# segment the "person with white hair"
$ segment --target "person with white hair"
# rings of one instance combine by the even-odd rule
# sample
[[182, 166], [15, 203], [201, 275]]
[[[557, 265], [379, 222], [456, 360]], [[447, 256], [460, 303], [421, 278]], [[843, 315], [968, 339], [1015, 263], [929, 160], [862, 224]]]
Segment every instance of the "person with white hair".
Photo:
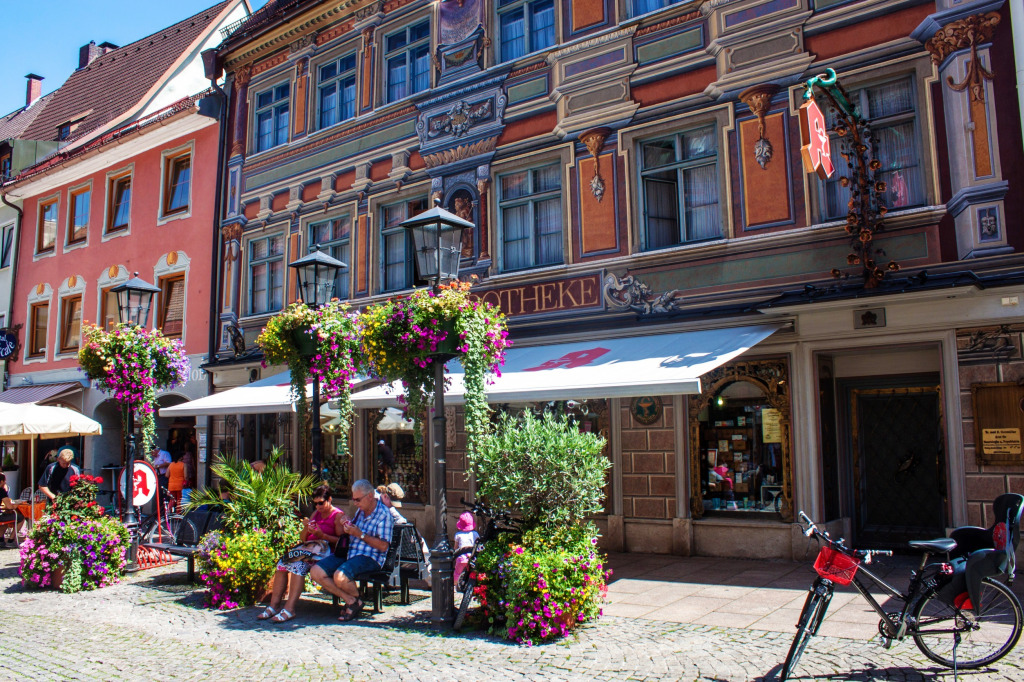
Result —
[[344, 604], [339, 620], [347, 623], [359, 616], [365, 605], [359, 595], [357, 576], [379, 570], [383, 567], [391, 541], [394, 527], [394, 521], [386, 506], [378, 499], [371, 483], [363, 478], [352, 483], [352, 500], [358, 510], [350, 523], [346, 522], [342, 529], [349, 537], [347, 559], [334, 554], [320, 560], [308, 574], [329, 593], [340, 598]]
[[68, 492], [71, 486], [70, 478], [81, 474], [80, 468], [73, 464], [74, 453], [69, 447], [59, 450], [57, 460], [48, 465], [39, 481], [39, 490], [53, 503], [56, 499], [57, 495]]

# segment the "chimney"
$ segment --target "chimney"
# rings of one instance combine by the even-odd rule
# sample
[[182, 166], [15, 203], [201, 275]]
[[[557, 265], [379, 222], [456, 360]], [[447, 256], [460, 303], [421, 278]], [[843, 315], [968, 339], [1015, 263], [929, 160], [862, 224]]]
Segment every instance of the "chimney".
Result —
[[31, 73], [26, 75], [27, 80], [26, 99], [26, 107], [32, 105], [34, 101], [40, 97], [42, 88], [41, 82], [44, 77]]
[[98, 47], [94, 41], [92, 41], [80, 48], [79, 61], [79, 69], [86, 67], [94, 60], [103, 54], [102, 48]]

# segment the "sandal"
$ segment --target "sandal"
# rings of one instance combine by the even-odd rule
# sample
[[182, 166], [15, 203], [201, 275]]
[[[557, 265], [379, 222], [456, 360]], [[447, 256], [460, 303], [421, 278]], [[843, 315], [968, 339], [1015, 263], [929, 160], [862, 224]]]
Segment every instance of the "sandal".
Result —
[[272, 623], [284, 623], [289, 621], [295, 617], [291, 612], [286, 609], [283, 609], [270, 619]]
[[257, 617], [258, 620], [267, 620], [272, 618], [278, 614], [278, 611], [274, 609], [270, 606], [267, 606], [264, 611], [260, 613]]
[[358, 599], [354, 604], [346, 606], [338, 620], [342, 622], [348, 622], [353, 620], [359, 616], [365, 605], [361, 599]]

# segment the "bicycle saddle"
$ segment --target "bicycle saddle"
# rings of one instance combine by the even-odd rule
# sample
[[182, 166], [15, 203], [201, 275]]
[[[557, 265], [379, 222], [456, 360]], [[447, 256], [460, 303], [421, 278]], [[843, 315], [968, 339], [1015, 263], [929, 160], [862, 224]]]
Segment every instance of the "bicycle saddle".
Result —
[[940, 553], [947, 553], [956, 548], [957, 542], [951, 538], [940, 538], [938, 539], [923, 541], [913, 541], [909, 542], [909, 546], [915, 549], [925, 551], [933, 554]]

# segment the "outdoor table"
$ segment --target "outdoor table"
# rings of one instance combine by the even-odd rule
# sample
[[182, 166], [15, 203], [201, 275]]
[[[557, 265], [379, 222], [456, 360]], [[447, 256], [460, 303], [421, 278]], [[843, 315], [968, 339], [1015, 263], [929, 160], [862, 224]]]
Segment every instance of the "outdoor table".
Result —
[[47, 504], [46, 500], [41, 502], [29, 503], [21, 503], [17, 505], [17, 511], [19, 512], [27, 519], [31, 518], [32, 521], [38, 521], [42, 516]]

